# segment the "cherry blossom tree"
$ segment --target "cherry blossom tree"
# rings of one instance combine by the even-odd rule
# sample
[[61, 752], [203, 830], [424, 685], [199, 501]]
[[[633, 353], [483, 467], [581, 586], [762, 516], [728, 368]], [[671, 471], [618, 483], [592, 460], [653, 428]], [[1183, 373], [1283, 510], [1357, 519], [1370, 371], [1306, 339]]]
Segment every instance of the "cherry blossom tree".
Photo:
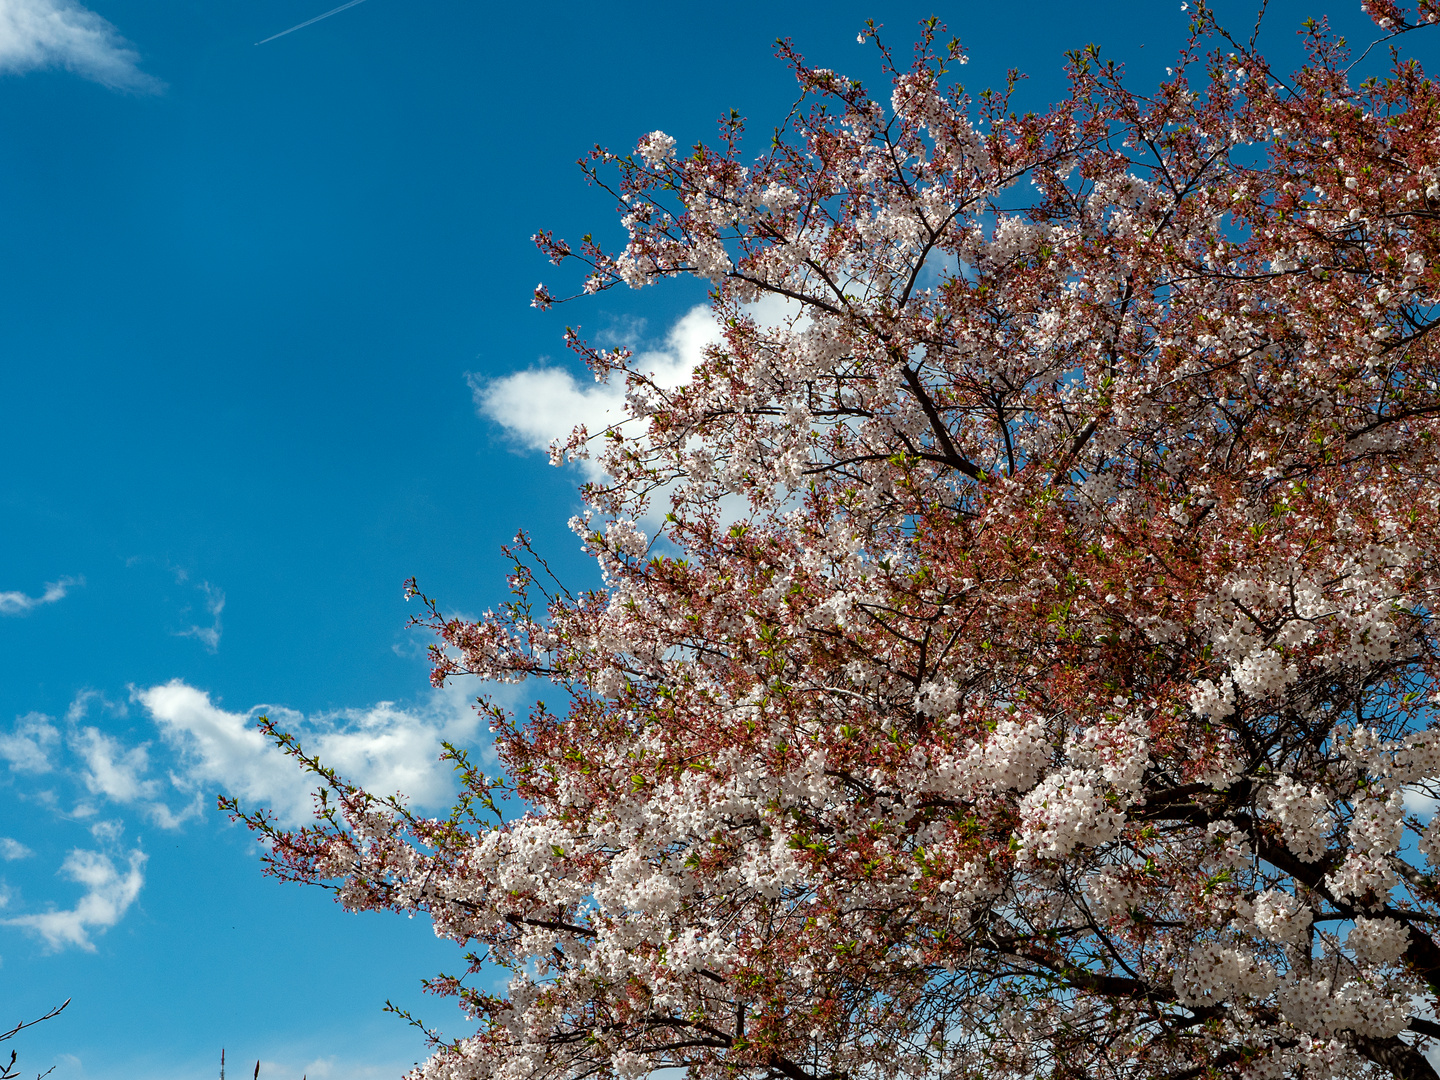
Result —
[[931, 22], [908, 60], [866, 28], [887, 80], [881, 96], [781, 45], [802, 96], [755, 159], [733, 114], [715, 144], [685, 151], [656, 131], [627, 156], [596, 150], [585, 169], [617, 199], [628, 238], [621, 251], [536, 237], [555, 263], [584, 265], [582, 294], [692, 274], [708, 280], [723, 340], [678, 388], [571, 334], [596, 376], [628, 387], [625, 423], [558, 442], [556, 461], [592, 454], [603, 471], [575, 522], [604, 585], [572, 594], [520, 536], [509, 605], [476, 621], [447, 618], [427, 599], [435, 679], [548, 680], [565, 708], [490, 714], [504, 776], [487, 777], [454, 749], [464, 794], [451, 817], [431, 820], [349, 784], [276, 733], [322, 783], [315, 825], [291, 832], [252, 812], [278, 876], [330, 886], [348, 908], [428, 913], [438, 934], [465, 947], [464, 971], [428, 984], [458, 1001], [475, 1025], [459, 1038], [434, 1033], [424, 1080], [629, 1080], [673, 1066], [700, 1080], [1299, 1077], [1430, 1077], [1440, 953], [1439, 730], [1440, 426], [1440, 90], [1398, 46], [1440, 10], [1368, 0], [1389, 65], [1373, 80], [1322, 22], [1304, 27], [1305, 64], [1285, 75], [1200, 6], [1169, 78], [1142, 95], [1093, 48], [1069, 56], [1069, 97], [1044, 114], [1018, 114], [1008, 87], [970, 100], [955, 81], [966, 55]]

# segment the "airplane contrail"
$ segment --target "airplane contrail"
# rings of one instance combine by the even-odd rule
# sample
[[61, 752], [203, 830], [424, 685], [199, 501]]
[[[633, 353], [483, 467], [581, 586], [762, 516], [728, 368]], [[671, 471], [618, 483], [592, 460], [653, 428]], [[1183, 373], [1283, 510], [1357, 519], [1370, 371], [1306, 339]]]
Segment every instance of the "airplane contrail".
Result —
[[350, 0], [348, 2], [281, 32], [254, 43], [257, 45], [264, 44], [299, 30], [365, 1], [363, 0]]

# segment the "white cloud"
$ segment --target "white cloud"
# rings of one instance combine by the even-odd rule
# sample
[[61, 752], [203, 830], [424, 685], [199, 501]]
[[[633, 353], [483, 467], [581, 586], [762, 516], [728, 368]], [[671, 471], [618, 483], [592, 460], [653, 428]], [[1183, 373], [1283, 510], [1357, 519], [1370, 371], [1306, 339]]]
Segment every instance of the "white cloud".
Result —
[[[304, 1076], [314, 1076], [319, 1080], [330, 1080], [342, 1077], [346, 1080], [375, 1080], [396, 1075], [392, 1066], [372, 1060], [358, 1061], [341, 1061], [334, 1054], [327, 1057], [306, 1059], [298, 1055], [291, 1055], [291, 1061], [264, 1061], [261, 1075], [290, 1074], [300, 1070]], [[400, 1072], [406, 1071], [402, 1065]]]
[[71, 737], [72, 745], [84, 763], [83, 780], [90, 791], [120, 803], [129, 803], [154, 796], [159, 786], [155, 780], [142, 778], [149, 768], [147, 744], [127, 749], [117, 740], [92, 727], [81, 729]]
[[[625, 387], [622, 378], [605, 383], [582, 384], [566, 368], [541, 366], [491, 380], [469, 377], [478, 415], [498, 423], [520, 446], [548, 452], [554, 440], [567, 440], [576, 426], [583, 423], [592, 440], [608, 427], [618, 424], [622, 434], [632, 434], [634, 421], [625, 420]], [[671, 327], [661, 348], [636, 350], [629, 363], [632, 369], [647, 373], [661, 389], [684, 385], [704, 358], [706, 348], [723, 343], [723, 335], [708, 305], [692, 307]], [[798, 304], [779, 295], [767, 295], [744, 309], [762, 328], [802, 330], [810, 323]], [[669, 485], [655, 492], [641, 525], [658, 528], [669, 501]], [[748, 510], [744, 496], [725, 495], [718, 506], [722, 520], [739, 520]], [[636, 347], [643, 329], [643, 320], [631, 320], [610, 336], [613, 343]], [[604, 473], [595, 459], [583, 458], [577, 463], [587, 480], [599, 480]]]
[[[288, 1043], [277, 1037], [251, 1042], [248, 1053], [231, 1048], [229, 1052], [232, 1075], [249, 1079], [258, 1057], [260, 1077], [296, 1077], [304, 1075], [313, 1080], [390, 1080], [406, 1074], [415, 1068], [413, 1053], [387, 1060], [373, 1039], [369, 1045], [354, 1045], [346, 1048], [359, 1056], [316, 1055], [317, 1036]], [[193, 1080], [202, 1068], [182, 1057], [163, 1060], [153, 1057], [146, 1064], [144, 1075], [153, 1080]], [[62, 1067], [71, 1069], [65, 1076], [84, 1077], [81, 1059], [69, 1054], [53, 1054]], [[207, 1068], [213, 1072], [207, 1056]], [[397, 1047], [396, 1053], [405, 1052]]]
[[1433, 788], [1433, 782], [1426, 782], [1425, 786], [1417, 785], [1407, 785], [1402, 789], [1404, 807], [1407, 812], [1426, 820], [1432, 817], [1440, 806], [1440, 802], [1430, 792]]
[[125, 829], [124, 822], [116, 819], [105, 819], [93, 823], [90, 827], [91, 834], [98, 841], [113, 847], [117, 845], [123, 836]]
[[[112, 715], [125, 716], [126, 705], [110, 702], [95, 691], [82, 691], [73, 701], [66, 714], [69, 747], [79, 762], [78, 776], [90, 793], [121, 805], [138, 805], [142, 812], [161, 828], [172, 829], [203, 812], [198, 792], [182, 810], [174, 811], [159, 798], [163, 782], [147, 775], [150, 769], [150, 742], [130, 746], [92, 726], [80, 726], [92, 703], [97, 701]], [[88, 817], [98, 812], [95, 806], [82, 803], [73, 810], [76, 817]]]
[[163, 89], [163, 83], [138, 69], [139, 55], [110, 22], [73, 0], [0, 0], [0, 72], [18, 74], [45, 68], [62, 68], [113, 89], [152, 93]]
[[[592, 437], [624, 419], [625, 388], [621, 379], [603, 383], [582, 384], [566, 368], [538, 367], [490, 380], [470, 379], [478, 414], [501, 425], [517, 442], [530, 449], [548, 451], [552, 440], [567, 438], [576, 426], [583, 423]], [[696, 306], [679, 319], [669, 332], [662, 348], [636, 353], [631, 362], [638, 369], [651, 374], [657, 384], [666, 388], [682, 385], [701, 361], [706, 347], [723, 339], [708, 306]], [[580, 464], [588, 479], [598, 478], [601, 472], [593, 460], [584, 460]]]
[[98, 702], [100, 706], [113, 715], [124, 717], [125, 713], [125, 705], [110, 702], [97, 691], [87, 689], [78, 692], [67, 709], [65, 719], [68, 725], [76, 725], [87, 716], [92, 703]]
[[225, 593], [208, 582], [200, 582], [200, 586], [204, 591], [204, 609], [210, 613], [210, 626], [193, 626], [178, 633], [179, 638], [195, 638], [210, 652], [215, 652], [220, 646], [220, 612], [225, 611]]
[[59, 744], [59, 732], [49, 717], [36, 713], [31, 713], [17, 719], [10, 734], [0, 734], [0, 758], [8, 761], [11, 772], [42, 774], [52, 770], [51, 751]]
[[262, 711], [299, 739], [305, 750], [349, 780], [380, 796], [401, 791], [421, 806], [442, 806], [453, 793], [453, 770], [439, 759], [442, 740], [463, 741], [474, 736], [479, 719], [471, 709], [459, 707], [454, 695], [436, 695], [429, 709], [405, 710], [385, 701], [368, 709], [306, 717], [290, 709], [257, 707], [241, 714], [215, 706], [207, 693], [176, 680], [135, 693], [136, 698], [152, 716], [166, 741], [176, 749], [181, 764], [172, 776], [181, 784], [217, 788], [248, 803], [267, 803], [284, 823], [297, 824], [310, 820], [314, 785], [309, 775], [253, 726]]
[[171, 810], [167, 804], [159, 801], [145, 804], [143, 808], [146, 815], [159, 827], [166, 830], [176, 830], [184, 823], [203, 814], [205, 803], [203, 795], [200, 791], [195, 791], [188, 804], [177, 811]]
[[8, 837], [0, 837], [0, 860], [9, 861], [14, 861], [26, 858], [33, 854], [32, 850], [22, 843]]
[[[19, 591], [0, 591], [0, 615], [23, 615], [38, 607], [55, 603], [64, 598], [72, 586], [85, 584], [82, 577], [65, 577], [56, 582], [46, 584], [44, 592], [38, 598]], [[0, 0], [0, 70], [3, 70], [3, 11], [6, 0]]]
[[205, 608], [213, 618], [209, 627], [194, 625], [183, 631], [178, 632], [177, 636], [186, 637], [193, 637], [201, 641], [209, 652], [213, 654], [217, 651], [222, 631], [221, 615], [225, 606], [225, 595], [223, 591], [212, 586], [207, 582], [202, 582], [200, 587], [206, 595]]
[[85, 887], [85, 893], [74, 908], [13, 917], [3, 920], [6, 924], [28, 929], [42, 938], [55, 951], [71, 945], [89, 951], [96, 950], [89, 934], [114, 926], [137, 897], [144, 883], [144, 867], [147, 857], [141, 850], [131, 851], [128, 856], [128, 867], [122, 871], [116, 867], [110, 856], [98, 851], [75, 849], [68, 854], [60, 870], [62, 875]]

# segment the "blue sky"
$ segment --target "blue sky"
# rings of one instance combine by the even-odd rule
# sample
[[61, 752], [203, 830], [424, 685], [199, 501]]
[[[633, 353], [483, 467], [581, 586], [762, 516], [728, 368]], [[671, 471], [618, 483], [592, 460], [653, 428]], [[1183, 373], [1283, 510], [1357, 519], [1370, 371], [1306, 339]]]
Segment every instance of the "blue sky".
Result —
[[[270, 1077], [395, 1077], [425, 1052], [414, 1032], [380, 1010], [388, 997], [445, 1030], [464, 1030], [455, 1010], [419, 994], [419, 982], [456, 958], [422, 921], [343, 914], [325, 895], [261, 878], [254, 845], [213, 810], [220, 789], [298, 815], [306, 799], [298, 776], [252, 733], [253, 716], [268, 708], [349, 774], [438, 808], [449, 795], [448, 774], [433, 762], [441, 736], [486, 747], [467, 701], [480, 687], [433, 693], [400, 586], [412, 574], [447, 610], [478, 613], [505, 595], [500, 547], [523, 525], [575, 582], [590, 581], [566, 526], [580, 474], [550, 468], [537, 448], [609, 402], [563, 353], [564, 324], [653, 353], [652, 364], [680, 369], [709, 336], [698, 283], [675, 283], [539, 313], [528, 306], [534, 284], [558, 279], [527, 239], [537, 228], [617, 237], [607, 199], [585, 186], [573, 162], [597, 141], [622, 150], [656, 127], [691, 144], [733, 105], [763, 134], [787, 109], [793, 86], [771, 43], [788, 34], [818, 63], [870, 80], [876, 61], [854, 38], [868, 17], [903, 47], [919, 19], [936, 13], [972, 47], [971, 86], [998, 84], [1011, 64], [1031, 74], [1022, 96], [1038, 105], [1059, 95], [1060, 52], [1096, 39], [1148, 86], [1178, 49], [1187, 20], [1174, 3], [824, 3], [470, 5], [369, 0], [264, 45], [253, 44], [327, 10], [311, 0], [0, 0], [0, 725], [0, 1021], [34, 1014], [73, 996], [68, 1012], [17, 1040], [23, 1064], [61, 1079], [213, 1076], [221, 1050]], [[1365, 37], [1357, 2], [1271, 4], [1268, 39], [1284, 55], [1302, 16], [1321, 13]], [[1220, 11], [1247, 32], [1254, 6], [1229, 2]]]

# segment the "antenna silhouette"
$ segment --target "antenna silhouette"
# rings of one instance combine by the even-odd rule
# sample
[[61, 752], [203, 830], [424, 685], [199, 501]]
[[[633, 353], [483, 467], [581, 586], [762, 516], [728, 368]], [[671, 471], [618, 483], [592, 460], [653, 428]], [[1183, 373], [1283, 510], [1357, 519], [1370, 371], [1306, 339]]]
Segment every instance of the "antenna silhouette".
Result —
[[[222, 1047], [220, 1066], [220, 1080], [225, 1080], [225, 1049]], [[252, 1080], [258, 1080], [261, 1062], [257, 1059], [253, 1075]], [[306, 1080], [303, 1076], [301, 1080]]]

